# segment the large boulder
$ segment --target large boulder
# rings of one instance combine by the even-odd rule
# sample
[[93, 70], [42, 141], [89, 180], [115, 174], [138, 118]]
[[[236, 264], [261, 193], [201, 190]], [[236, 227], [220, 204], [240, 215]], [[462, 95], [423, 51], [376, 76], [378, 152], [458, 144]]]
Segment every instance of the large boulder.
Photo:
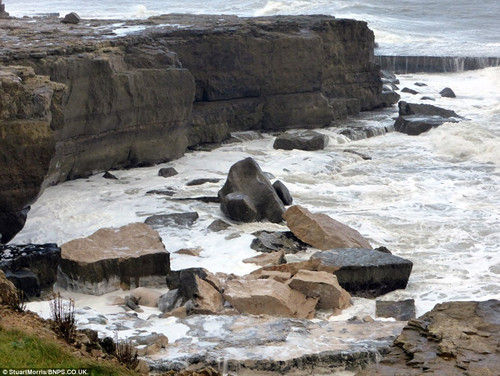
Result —
[[313, 260], [319, 260], [320, 264], [317, 270], [331, 270], [338, 269], [334, 272], [337, 277], [339, 284], [354, 296], [369, 297], [375, 297], [397, 289], [402, 289], [406, 288], [413, 264], [411, 261], [386, 253], [369, 249], [361, 249], [354, 248], [350, 249], [339, 249], [315, 253], [312, 257]]
[[274, 149], [292, 150], [295, 149], [309, 151], [323, 150], [328, 144], [329, 139], [328, 136], [322, 134], [314, 131], [308, 130], [295, 130], [291, 131], [288, 131], [278, 136], [275, 140], [273, 146]]
[[99, 295], [122, 288], [165, 284], [165, 279], [170, 270], [169, 254], [166, 250], [158, 233], [146, 224], [134, 223], [118, 228], [103, 228], [86, 238], [76, 239], [62, 245], [61, 262], [58, 272], [58, 284], [62, 287], [74, 291], [90, 294]]
[[410, 135], [418, 135], [441, 125], [446, 122], [458, 122], [461, 117], [454, 111], [427, 104], [422, 104], [408, 103], [404, 101], [399, 101], [399, 116], [395, 122], [395, 130]]
[[456, 98], [456, 95], [452, 89], [448, 87], [447, 87], [440, 91], [440, 95], [443, 97], [452, 98]]
[[318, 213], [312, 213], [308, 210], [300, 206], [296, 205], [289, 208], [282, 217], [287, 221], [287, 225], [295, 236], [305, 243], [322, 250], [337, 248], [371, 248], [369, 242], [357, 231], [348, 226], [341, 223], [324, 214]]
[[498, 346], [500, 342], [500, 300], [489, 300], [481, 302], [449, 302], [436, 305], [433, 310], [416, 319], [410, 320], [379, 363], [369, 366], [364, 370], [359, 372], [356, 376], [388, 376], [401, 375], [410, 376], [431, 375], [439, 376], [472, 375], [497, 375], [500, 368], [500, 360]]
[[223, 188], [217, 193], [221, 200], [221, 210], [230, 218], [237, 221], [249, 222], [262, 220], [266, 219], [277, 224], [282, 221], [282, 215], [285, 210], [284, 206], [271, 183], [265, 175], [255, 160], [251, 158], [247, 158], [236, 163], [231, 167], [226, 181]]
[[61, 23], [68, 24], [76, 24], [80, 23], [81, 19], [78, 15], [77, 13], [73, 12], [66, 14], [64, 18], [61, 21]]
[[54, 284], [57, 278], [57, 269], [59, 265], [61, 257], [61, 249], [55, 244], [28, 244], [26, 245], [0, 245], [0, 268], [5, 272], [7, 276], [16, 286], [16, 287], [24, 292], [25, 296], [40, 296], [42, 290], [51, 291]]
[[350, 294], [340, 286], [335, 275], [322, 271], [317, 271], [301, 270], [288, 282], [288, 286], [295, 290], [299, 291], [309, 298], [318, 298], [317, 309], [343, 309], [350, 306]]
[[314, 314], [314, 310], [318, 300], [317, 298], [308, 298], [300, 292], [292, 289], [285, 284], [271, 278], [269, 279], [236, 279], [227, 281], [224, 291], [224, 298], [239, 312], [248, 314], [277, 316], [301, 318], [312, 318]]

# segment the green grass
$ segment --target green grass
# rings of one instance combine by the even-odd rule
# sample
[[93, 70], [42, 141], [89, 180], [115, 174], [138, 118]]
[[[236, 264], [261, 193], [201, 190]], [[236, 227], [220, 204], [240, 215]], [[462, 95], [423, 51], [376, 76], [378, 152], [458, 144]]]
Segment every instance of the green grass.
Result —
[[84, 368], [91, 369], [91, 374], [95, 376], [102, 376], [116, 375], [131, 376], [137, 374], [123, 367], [118, 368], [115, 364], [109, 363], [104, 361], [100, 362], [91, 360], [82, 359], [72, 354], [65, 348], [59, 344], [54, 342], [28, 335], [20, 331], [14, 330], [6, 330], [0, 327], [0, 368]]

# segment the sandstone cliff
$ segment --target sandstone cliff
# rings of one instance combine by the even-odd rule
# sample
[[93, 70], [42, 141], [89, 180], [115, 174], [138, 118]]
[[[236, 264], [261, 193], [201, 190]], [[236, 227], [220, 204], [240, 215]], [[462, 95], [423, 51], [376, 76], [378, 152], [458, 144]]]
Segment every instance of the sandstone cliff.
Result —
[[[5, 177], [0, 184], [0, 232], [5, 243], [22, 227], [27, 207], [45, 186], [114, 168], [152, 164], [180, 157], [188, 146], [209, 142], [220, 142], [235, 130], [273, 130], [323, 127], [348, 115], [386, 105], [377, 65], [373, 63], [374, 35], [365, 23], [352, 20], [339, 20], [326, 16], [282, 16], [258, 18], [240, 18], [233, 16], [168, 15], [147, 20], [116, 24], [111, 21], [92, 21], [70, 26], [60, 24], [57, 19], [31, 20], [0, 20], [0, 40], [4, 48], [0, 52], [0, 75], [18, 83], [16, 87], [2, 82], [0, 93], [2, 110], [13, 100], [17, 105], [17, 114], [3, 110], [0, 119], [0, 174]], [[25, 73], [13, 71], [12, 65], [31, 67], [29, 81], [22, 78]], [[34, 81], [42, 85], [42, 108]], [[119, 37], [115, 34], [127, 29], [140, 31]]]

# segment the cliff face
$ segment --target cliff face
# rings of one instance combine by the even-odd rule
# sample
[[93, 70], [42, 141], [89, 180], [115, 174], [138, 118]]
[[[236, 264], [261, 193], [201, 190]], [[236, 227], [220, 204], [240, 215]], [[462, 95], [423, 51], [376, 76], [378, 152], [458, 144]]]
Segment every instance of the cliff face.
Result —
[[[34, 200], [44, 186], [114, 168], [152, 164], [180, 157], [188, 146], [206, 142], [220, 142], [233, 130], [278, 130], [290, 128], [311, 128], [327, 126], [335, 119], [385, 105], [378, 68], [373, 62], [374, 38], [366, 23], [323, 16], [284, 16], [245, 19], [232, 16], [207, 16], [169, 15], [150, 19], [145, 24], [119, 24], [142, 30], [135, 34], [118, 38], [111, 33], [117, 26], [110, 21], [96, 21], [74, 26], [61, 25], [57, 19], [28, 22], [24, 20], [0, 20], [0, 39], [5, 46], [0, 53], [2, 109], [7, 97], [17, 103], [18, 113], [1, 111], [0, 124], [0, 172], [4, 178], [0, 184], [0, 230], [6, 243], [22, 226], [27, 206]], [[28, 74], [10, 67], [15, 64], [32, 67]], [[16, 89], [4, 83], [6, 76], [13, 83], [19, 77]], [[39, 90], [43, 91], [43, 107], [39, 102]]]

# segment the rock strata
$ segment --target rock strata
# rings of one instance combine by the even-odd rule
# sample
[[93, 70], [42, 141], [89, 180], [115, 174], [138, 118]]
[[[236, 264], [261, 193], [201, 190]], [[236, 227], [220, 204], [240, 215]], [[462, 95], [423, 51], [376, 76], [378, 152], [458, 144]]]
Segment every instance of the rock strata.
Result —
[[134, 223], [118, 228], [109, 228], [101, 229], [86, 238], [76, 239], [61, 245], [61, 263], [58, 272], [58, 284], [62, 287], [74, 291], [90, 294], [99, 295], [122, 288], [161, 284], [165, 284], [165, 279], [170, 270], [169, 254], [165, 248], [158, 233], [147, 225], [140, 223]]
[[282, 215], [285, 210], [282, 202], [268, 178], [264, 174], [255, 160], [251, 158], [247, 158], [234, 164], [230, 169], [226, 182], [218, 194], [221, 200], [221, 210], [231, 219], [238, 221], [247, 222], [258, 221], [266, 219], [272, 222], [278, 223], [282, 221]]
[[318, 213], [313, 213], [300, 206], [296, 205], [291, 207], [284, 213], [283, 217], [286, 221], [287, 225], [295, 236], [305, 243], [322, 250], [351, 247], [352, 248], [371, 248], [369, 242], [357, 231], [339, 222], [324, 214]]
[[359, 372], [356, 376], [382, 376], [405, 375], [412, 376], [423, 375], [497, 375], [500, 368], [500, 361], [498, 345], [500, 341], [500, 303], [497, 299], [480, 302], [449, 302], [436, 305], [433, 310], [416, 319], [410, 320], [387, 353], [378, 364], [369, 366], [363, 371]]

